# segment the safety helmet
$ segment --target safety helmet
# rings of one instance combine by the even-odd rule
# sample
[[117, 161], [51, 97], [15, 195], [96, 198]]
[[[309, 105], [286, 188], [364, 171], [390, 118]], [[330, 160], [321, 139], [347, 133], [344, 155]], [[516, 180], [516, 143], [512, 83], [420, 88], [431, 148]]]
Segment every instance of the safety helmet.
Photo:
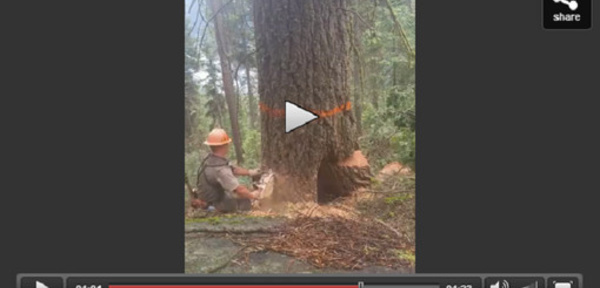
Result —
[[228, 136], [225, 130], [219, 128], [215, 128], [208, 134], [207, 139], [204, 143], [205, 145], [212, 146], [218, 146], [227, 144], [231, 142], [233, 141], [228, 137]]

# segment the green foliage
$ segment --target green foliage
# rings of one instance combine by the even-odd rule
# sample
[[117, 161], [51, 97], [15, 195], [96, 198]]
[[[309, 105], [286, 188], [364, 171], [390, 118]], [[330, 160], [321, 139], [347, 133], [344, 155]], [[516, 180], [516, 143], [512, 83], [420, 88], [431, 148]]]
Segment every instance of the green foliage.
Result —
[[409, 128], [414, 131], [416, 127], [415, 110], [415, 92], [413, 84], [409, 84], [403, 91], [398, 86], [392, 88], [389, 92], [386, 102], [388, 108], [386, 117], [392, 118], [394, 125], [398, 127], [404, 127]]
[[[360, 14], [362, 20], [358, 20], [362, 31], [360, 42], [361, 52], [353, 57], [359, 58], [358, 63], [362, 63], [364, 92], [362, 96], [362, 135], [360, 139], [361, 149], [366, 153], [375, 171], [391, 161], [397, 161], [414, 169], [415, 157], [415, 133], [416, 123], [415, 110], [414, 67], [410, 62], [409, 55], [401, 37], [403, 32], [413, 52], [415, 47], [415, 16], [412, 7], [408, 5], [409, 1], [389, 0], [392, 10], [402, 29], [401, 33], [384, 1], [358, 1], [353, 9]], [[362, 83], [354, 80], [354, 91], [362, 91], [356, 86]]]
[[361, 146], [371, 161], [376, 170], [393, 160], [409, 166], [414, 171], [415, 165], [416, 141], [414, 111], [415, 106], [414, 89], [410, 86], [405, 90], [399, 91], [395, 88], [390, 92], [386, 101], [388, 105], [375, 108], [371, 105], [367, 103], [363, 112], [362, 125], [365, 132], [360, 142]]
[[[351, 92], [360, 93], [360, 105], [353, 105], [362, 107], [362, 132], [359, 142], [375, 171], [391, 161], [398, 161], [414, 169], [415, 153], [415, 108], [414, 69], [401, 36], [403, 32], [413, 52], [415, 47], [415, 15], [410, 3], [415, 0], [388, 0], [399, 25], [395, 23], [385, 1], [353, 1], [349, 8], [353, 27], [351, 31], [357, 35], [352, 41], [356, 49], [352, 54], [354, 64], [360, 64], [359, 72], [350, 74], [361, 77], [351, 81]], [[217, 125], [232, 133], [226, 102], [223, 93], [221, 74], [213, 24], [203, 21], [211, 19], [212, 13], [206, 1], [193, 1], [202, 15], [198, 15], [186, 20], [185, 57], [185, 103], [186, 119], [185, 150], [186, 172], [193, 181], [200, 160], [208, 151], [202, 144], [208, 132]], [[229, 32], [225, 39], [228, 44], [227, 54], [235, 77], [242, 147], [245, 161], [242, 166], [249, 168], [259, 167], [261, 161], [261, 142], [260, 123], [250, 124], [250, 104], [247, 92], [246, 65], [250, 71], [250, 81], [257, 106], [256, 52], [251, 1], [242, 0], [222, 1], [226, 6], [221, 12], [223, 24]], [[196, 28], [190, 33], [193, 22]], [[402, 33], [397, 29], [400, 25]]]
[[[197, 110], [196, 109], [198, 97], [198, 84], [194, 79], [193, 75], [194, 71], [194, 67], [198, 65], [198, 56], [197, 51], [195, 48], [196, 43], [194, 39], [186, 37], [185, 42], [185, 50], [184, 54], [185, 58], [184, 89], [185, 109], [185, 137], [188, 138], [192, 137], [193, 131], [193, 127], [195, 126], [196, 114]], [[190, 29], [188, 21], [186, 21], [186, 33]], [[189, 141], [191, 139], [185, 139]]]
[[208, 151], [195, 150], [185, 154], [185, 172], [189, 180], [189, 183], [193, 186], [197, 185], [196, 181], [197, 177], [197, 171], [203, 158], [207, 155]]
[[[396, 205], [401, 204], [407, 200], [412, 198], [413, 196], [413, 194], [403, 193], [399, 193], [399, 194], [392, 196], [391, 196], [384, 198], [384, 202], [389, 205]], [[392, 217], [394, 216], [393, 214]]]
[[249, 129], [245, 131], [245, 136], [243, 140], [243, 146], [244, 154], [246, 158], [245, 161], [246, 161], [245, 166], [248, 167], [258, 167], [260, 164], [261, 140], [261, 136], [260, 131], [256, 130]]
[[408, 261], [410, 264], [414, 266], [415, 265], [416, 257], [414, 252], [406, 250], [408, 251], [403, 250], [393, 249], [393, 253], [400, 259]]
[[415, 161], [416, 141], [415, 132], [410, 130], [411, 129], [401, 128], [397, 133], [392, 136], [390, 140], [392, 148], [396, 153], [398, 161], [408, 166], [414, 171], [415, 169]]

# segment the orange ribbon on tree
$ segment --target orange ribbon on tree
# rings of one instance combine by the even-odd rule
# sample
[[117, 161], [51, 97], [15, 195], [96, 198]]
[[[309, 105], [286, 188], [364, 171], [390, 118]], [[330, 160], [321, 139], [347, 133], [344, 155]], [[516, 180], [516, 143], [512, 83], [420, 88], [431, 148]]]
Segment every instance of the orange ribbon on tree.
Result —
[[[322, 110], [306, 109], [312, 112], [319, 116], [320, 118], [329, 117], [344, 111], [349, 111], [351, 108], [351, 102], [349, 101], [344, 104], [329, 110]], [[267, 106], [261, 102], [259, 105], [261, 111], [273, 117], [285, 117], [285, 109], [273, 109]]]

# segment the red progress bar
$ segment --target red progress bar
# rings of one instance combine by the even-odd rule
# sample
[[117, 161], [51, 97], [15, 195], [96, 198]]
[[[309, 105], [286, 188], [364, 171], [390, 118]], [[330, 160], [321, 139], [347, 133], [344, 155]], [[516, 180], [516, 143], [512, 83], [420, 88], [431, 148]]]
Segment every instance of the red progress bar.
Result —
[[180, 285], [108, 285], [108, 288], [358, 288], [358, 285], [184, 285], [178, 284]]

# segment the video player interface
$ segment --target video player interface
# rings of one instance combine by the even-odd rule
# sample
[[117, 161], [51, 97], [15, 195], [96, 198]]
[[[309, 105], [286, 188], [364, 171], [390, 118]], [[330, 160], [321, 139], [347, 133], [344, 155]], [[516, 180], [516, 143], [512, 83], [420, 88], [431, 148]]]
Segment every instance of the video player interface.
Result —
[[22, 274], [17, 277], [21, 288], [483, 288], [582, 288], [582, 276], [577, 274], [565, 274], [561, 275], [547, 274], [528, 275], [524, 274], [430, 274], [402, 275], [362, 275], [358, 274], [310, 276], [306, 275], [219, 275], [194, 275], [172, 274], [162, 275], [156, 274], [140, 275], [114, 274], [92, 274], [88, 275], [68, 274]]

